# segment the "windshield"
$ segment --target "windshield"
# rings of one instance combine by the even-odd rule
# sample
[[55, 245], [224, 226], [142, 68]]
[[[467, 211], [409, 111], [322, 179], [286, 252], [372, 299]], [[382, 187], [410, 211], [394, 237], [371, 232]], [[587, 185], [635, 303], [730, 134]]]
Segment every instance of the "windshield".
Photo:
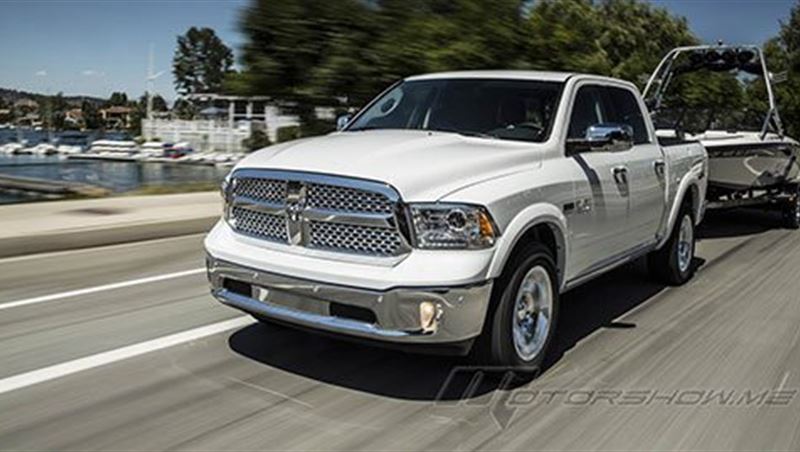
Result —
[[548, 138], [557, 106], [563, 87], [563, 83], [517, 80], [471, 79], [439, 79], [403, 82], [391, 89], [358, 116], [346, 130], [350, 132], [377, 129], [409, 129], [451, 132], [469, 136], [535, 142], [543, 142]]

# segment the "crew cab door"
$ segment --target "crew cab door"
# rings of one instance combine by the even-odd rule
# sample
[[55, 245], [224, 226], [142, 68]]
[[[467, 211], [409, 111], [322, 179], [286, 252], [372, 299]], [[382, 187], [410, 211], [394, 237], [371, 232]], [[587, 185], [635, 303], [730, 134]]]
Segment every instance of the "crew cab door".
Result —
[[632, 126], [633, 132], [633, 148], [625, 153], [629, 199], [628, 223], [625, 228], [628, 235], [629, 244], [641, 246], [653, 243], [656, 238], [666, 207], [664, 178], [666, 166], [661, 148], [648, 129], [639, 98], [630, 88], [618, 86], [604, 86], [608, 103], [608, 111], [610, 122]]
[[[568, 148], [566, 158], [576, 166], [578, 176], [574, 183], [574, 200], [563, 207], [571, 236], [570, 258], [571, 275], [579, 277], [605, 266], [630, 249], [632, 244], [628, 231], [629, 190], [627, 180], [627, 163], [629, 151], [602, 151], [590, 150], [572, 153]], [[581, 84], [577, 89], [573, 101], [566, 139], [583, 139], [589, 126], [610, 122], [612, 109], [604, 86], [592, 84]]]

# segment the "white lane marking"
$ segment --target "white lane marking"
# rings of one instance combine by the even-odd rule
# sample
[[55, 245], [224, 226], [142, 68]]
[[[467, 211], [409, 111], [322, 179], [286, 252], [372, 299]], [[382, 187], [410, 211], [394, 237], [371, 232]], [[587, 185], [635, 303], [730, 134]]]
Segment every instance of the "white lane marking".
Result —
[[0, 379], [0, 394], [31, 386], [37, 384], [101, 366], [195, 340], [252, 324], [256, 321], [247, 315], [181, 332], [85, 357], [5, 378]]
[[8, 309], [17, 307], [84, 295], [138, 285], [145, 284], [187, 276], [203, 273], [207, 270], [203, 267], [189, 270], [147, 277], [81, 289], [13, 301], [0, 304], [0, 310]]
[[307, 408], [312, 409], [315, 407], [307, 403], [293, 397], [271, 389], [252, 383], [246, 382], [246, 381], [231, 377], [227, 377], [228, 380], [235, 383], [240, 384], [245, 386], [280, 398], [289, 401], [299, 404]]
[[790, 372], [788, 371], [786, 371], [777, 389], [777, 391], [782, 391], [789, 377]]

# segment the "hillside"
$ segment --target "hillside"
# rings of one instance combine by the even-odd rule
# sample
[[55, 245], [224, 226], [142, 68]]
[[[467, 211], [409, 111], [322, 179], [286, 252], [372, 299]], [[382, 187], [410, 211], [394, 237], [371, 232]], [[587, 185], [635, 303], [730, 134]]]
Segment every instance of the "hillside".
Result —
[[[0, 99], [8, 103], [12, 103], [20, 99], [32, 99], [36, 101], [49, 96], [39, 93], [34, 93], [23, 91], [4, 88], [0, 87]], [[65, 95], [64, 98], [69, 104], [78, 104], [86, 100], [99, 106], [107, 101], [106, 99], [88, 96], [72, 95]]]

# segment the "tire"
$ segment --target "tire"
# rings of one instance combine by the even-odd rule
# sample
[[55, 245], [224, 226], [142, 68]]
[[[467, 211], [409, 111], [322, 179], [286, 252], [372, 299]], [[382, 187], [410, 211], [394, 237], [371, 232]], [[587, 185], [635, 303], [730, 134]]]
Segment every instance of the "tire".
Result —
[[482, 333], [478, 338], [473, 350], [473, 360], [481, 364], [505, 367], [537, 372], [544, 363], [557, 325], [559, 305], [559, 290], [555, 260], [548, 248], [538, 243], [533, 243], [526, 246], [513, 257], [496, 283]]
[[791, 197], [786, 202], [783, 209], [783, 221], [786, 228], [791, 229], [796, 229], [800, 228], [800, 193], [795, 190]]
[[695, 241], [694, 220], [690, 206], [685, 202], [679, 213], [668, 240], [660, 249], [652, 252], [648, 255], [648, 267], [651, 273], [658, 281], [668, 285], [676, 286], [684, 284], [692, 277], [695, 269], [693, 262], [695, 250]]

